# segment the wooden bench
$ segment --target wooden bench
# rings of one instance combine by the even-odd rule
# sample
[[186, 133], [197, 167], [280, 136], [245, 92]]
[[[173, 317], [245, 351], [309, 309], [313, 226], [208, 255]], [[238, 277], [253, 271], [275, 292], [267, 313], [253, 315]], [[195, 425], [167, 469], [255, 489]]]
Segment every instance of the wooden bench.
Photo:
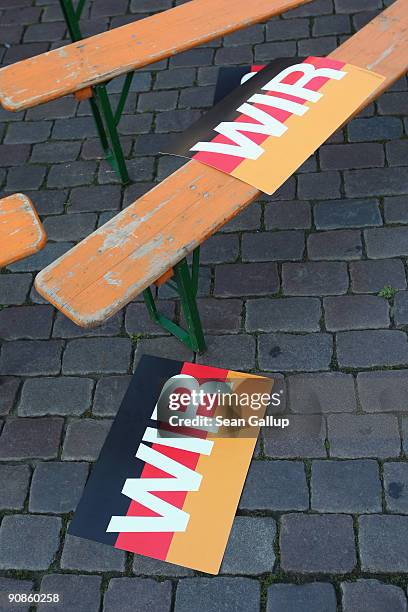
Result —
[[35, 209], [32, 203], [28, 197], [19, 193], [7, 197], [0, 200], [0, 268], [37, 252], [44, 247], [46, 240], [46, 235], [43, 227]]
[[[150, 313], [153, 318], [195, 350], [202, 351], [205, 345], [195, 299], [197, 282], [197, 247], [261, 194], [258, 190], [234, 178], [192, 160], [38, 274], [35, 285], [39, 293], [80, 326], [90, 327], [100, 324], [124, 306], [142, 291]], [[408, 13], [405, 0], [398, 0], [394, 4], [331, 54], [332, 58], [374, 70], [387, 77], [377, 94], [378, 96], [408, 71]], [[174, 272], [174, 286], [180, 293], [188, 331], [183, 331], [157, 312], [150, 286], [158, 280], [166, 280]], [[195, 251], [192, 274], [188, 269], [186, 256]]]
[[[287, 10], [311, 1], [309, 0], [236, 0], [232, 5], [230, 0], [193, 0], [182, 5], [144, 19], [16, 63], [0, 70], [0, 101], [5, 110], [20, 111], [74, 93], [79, 100], [89, 99], [97, 130], [106, 158], [124, 183], [130, 182], [117, 127], [123, 112], [135, 70], [235, 31], [266, 20]], [[72, 39], [77, 40], [82, 36], [77, 21], [84, 2], [80, 1], [75, 11], [71, 0], [60, 0]], [[127, 74], [115, 111], [112, 107], [105, 84], [115, 77]]]

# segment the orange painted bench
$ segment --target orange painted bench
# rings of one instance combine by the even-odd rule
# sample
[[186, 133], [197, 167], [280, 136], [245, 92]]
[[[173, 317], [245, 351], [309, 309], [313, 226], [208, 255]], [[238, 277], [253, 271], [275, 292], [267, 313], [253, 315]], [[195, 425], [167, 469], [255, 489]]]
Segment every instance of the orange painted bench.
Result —
[[[76, 42], [0, 69], [0, 102], [6, 110], [21, 111], [72, 93], [80, 100], [89, 98], [97, 129], [106, 157], [124, 184], [130, 181], [117, 129], [125, 104], [135, 70], [230, 33], [268, 19], [285, 11], [311, 1], [309, 0], [236, 0], [231, 5], [231, 0], [195, 0], [124, 26], [81, 40], [72, 0], [61, 0], [61, 4], [71, 35]], [[116, 110], [112, 108], [105, 84], [115, 77], [127, 74]]]
[[41, 250], [45, 246], [46, 236], [44, 229], [33, 205], [29, 198], [23, 194], [18, 193], [7, 197], [0, 200], [0, 268], [33, 254]]
[[[186, 256], [260, 195], [258, 190], [217, 170], [192, 160], [38, 274], [35, 284], [38, 292], [78, 325], [91, 327], [102, 323], [143, 291], [150, 313], [155, 320], [175, 332], [165, 321], [158, 319], [149, 286], [173, 269], [177, 286], [183, 285], [186, 291], [192, 288], [189, 305], [185, 308], [188, 330], [184, 341], [196, 350], [203, 350], [204, 344], [196, 319], [195, 293], [196, 283], [187, 270]], [[397, 0], [394, 4], [331, 54], [332, 58], [369, 68], [387, 77], [376, 93], [376, 97], [408, 71], [408, 13], [405, 0]], [[193, 308], [188, 321], [189, 308]]]

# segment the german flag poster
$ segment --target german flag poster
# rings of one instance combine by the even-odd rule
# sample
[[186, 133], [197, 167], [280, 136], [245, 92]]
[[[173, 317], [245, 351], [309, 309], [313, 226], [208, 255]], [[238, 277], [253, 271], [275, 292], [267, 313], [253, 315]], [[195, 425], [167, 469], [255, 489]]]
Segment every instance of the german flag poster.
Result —
[[308, 157], [365, 104], [386, 78], [378, 74], [331, 58], [308, 57], [276, 60], [260, 70], [251, 67], [251, 74], [242, 74], [241, 85], [224, 97], [194, 125], [172, 141], [168, 150], [163, 152], [191, 158], [237, 178], [268, 194], [273, 194], [302, 164]]
[[259, 432], [268, 418], [268, 406], [279, 404], [279, 392], [273, 393], [273, 379], [217, 368], [143, 355], [86, 486], [68, 531], [72, 535], [104, 543], [113, 547], [213, 574], [218, 573]]

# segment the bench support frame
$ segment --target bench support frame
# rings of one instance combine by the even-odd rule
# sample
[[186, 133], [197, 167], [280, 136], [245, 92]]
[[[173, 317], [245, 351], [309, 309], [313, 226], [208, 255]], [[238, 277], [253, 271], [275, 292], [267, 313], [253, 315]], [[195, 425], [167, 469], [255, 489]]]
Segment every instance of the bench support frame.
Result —
[[[129, 177], [123, 150], [117, 128], [123, 112], [130, 89], [134, 72], [130, 72], [126, 76], [117, 107], [115, 111], [113, 110], [107, 90], [106, 84], [101, 84], [91, 88], [93, 95], [89, 99], [97, 130], [106, 159], [120, 178], [123, 184], [129, 183]], [[83, 38], [79, 23], [85, 4], [86, 0], [80, 0], [75, 8], [73, 4], [73, 0], [60, 0], [61, 7], [68, 29], [71, 38], [73, 42], [79, 41]]]
[[160, 313], [157, 308], [152, 291], [149, 287], [143, 292], [144, 300], [151, 318], [159, 325], [169, 332], [195, 352], [202, 352], [206, 350], [206, 346], [196, 299], [198, 287], [199, 267], [199, 247], [193, 253], [190, 273], [188, 264], [185, 258], [173, 267], [174, 275], [174, 280], [169, 280], [166, 284], [176, 291], [180, 297], [182, 310], [187, 327], [187, 331]]

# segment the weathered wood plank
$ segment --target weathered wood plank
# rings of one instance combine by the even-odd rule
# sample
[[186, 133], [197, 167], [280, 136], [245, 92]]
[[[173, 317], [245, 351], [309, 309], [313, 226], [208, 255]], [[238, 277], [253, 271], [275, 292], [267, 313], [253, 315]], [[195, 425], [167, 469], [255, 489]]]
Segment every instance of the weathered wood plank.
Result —
[[46, 239], [46, 235], [42, 225], [32, 203], [29, 198], [22, 194], [15, 194], [0, 200], [0, 268], [37, 252], [45, 245]]
[[[94, 326], [111, 316], [162, 275], [260, 195], [258, 190], [232, 177], [191, 160], [183, 167], [47, 268], [36, 277], [36, 288], [41, 294], [80, 326]], [[405, 0], [398, 0], [384, 13], [333, 53], [331, 57], [365, 67], [371, 67], [388, 78], [375, 93], [380, 94], [408, 71], [408, 17]]]
[[150, 64], [224, 35], [268, 19], [311, 0], [234, 0], [193, 0], [175, 8], [46, 53], [16, 63], [0, 70], [0, 102], [6, 110], [16, 111], [32, 107], [77, 91]]

